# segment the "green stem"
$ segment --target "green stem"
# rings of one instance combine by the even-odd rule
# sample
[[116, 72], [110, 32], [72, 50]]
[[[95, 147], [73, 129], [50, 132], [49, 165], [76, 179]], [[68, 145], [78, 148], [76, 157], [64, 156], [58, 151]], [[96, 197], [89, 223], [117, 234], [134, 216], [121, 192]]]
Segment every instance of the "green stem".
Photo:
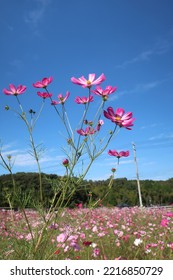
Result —
[[[19, 100], [18, 96], [16, 96], [17, 101], [21, 110], [22, 114], [18, 114], [25, 123], [29, 133], [30, 137], [30, 141], [33, 152], [33, 154], [37, 164], [39, 176], [40, 195], [40, 199], [41, 203], [43, 203], [43, 199], [42, 182], [41, 169], [39, 161], [39, 158], [35, 144], [32, 132], [33, 131], [33, 127], [30, 126], [27, 120], [25, 113]], [[36, 122], [36, 121], [35, 121], [34, 126]], [[37, 120], [39, 118], [35, 119]]]
[[9, 172], [11, 176], [13, 187], [14, 195], [16, 190], [16, 185], [13, 174], [12, 169], [10, 165], [8, 165], [3, 156], [1, 152], [0, 153], [0, 157], [3, 163], [2, 166], [9, 171]]

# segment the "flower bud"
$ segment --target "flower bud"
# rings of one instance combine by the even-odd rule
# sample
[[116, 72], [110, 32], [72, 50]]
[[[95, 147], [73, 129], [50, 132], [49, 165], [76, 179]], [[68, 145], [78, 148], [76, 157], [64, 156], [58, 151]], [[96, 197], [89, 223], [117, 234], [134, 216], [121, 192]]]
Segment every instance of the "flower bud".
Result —
[[72, 139], [70, 138], [69, 139], [68, 137], [67, 142], [69, 145], [72, 143]]
[[113, 168], [110, 170], [114, 173], [117, 171], [115, 170], [117, 169]]
[[6, 105], [5, 108], [5, 110], [9, 111], [8, 110], [10, 109], [8, 105]]
[[7, 159], [10, 161], [12, 157], [11, 155], [7, 155]]
[[69, 160], [68, 159], [64, 159], [62, 162], [62, 164], [66, 167], [68, 167], [69, 163]]
[[102, 97], [103, 101], [107, 101], [108, 97], [108, 95], [106, 95]]
[[89, 121], [88, 124], [90, 126], [94, 125], [93, 124], [93, 121]]

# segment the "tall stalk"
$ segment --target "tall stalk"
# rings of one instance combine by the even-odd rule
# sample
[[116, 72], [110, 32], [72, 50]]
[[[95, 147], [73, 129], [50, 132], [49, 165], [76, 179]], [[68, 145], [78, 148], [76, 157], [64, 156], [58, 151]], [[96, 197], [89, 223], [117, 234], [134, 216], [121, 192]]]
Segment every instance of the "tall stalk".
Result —
[[19, 99], [17, 95], [16, 94], [16, 98], [22, 113], [20, 114], [19, 115], [24, 122], [26, 126], [29, 133], [30, 140], [32, 151], [34, 151], [30, 154], [33, 155], [36, 161], [37, 166], [38, 170], [39, 178], [39, 185], [40, 199], [41, 205], [43, 202], [43, 191], [42, 180], [41, 169], [40, 165], [39, 156], [37, 151], [37, 147], [36, 147], [33, 135], [33, 129], [39, 116], [40, 116], [42, 110], [43, 110], [44, 103], [43, 101], [42, 106], [37, 118], [33, 124], [34, 125], [30, 125], [26, 117], [26, 115], [21, 104]]

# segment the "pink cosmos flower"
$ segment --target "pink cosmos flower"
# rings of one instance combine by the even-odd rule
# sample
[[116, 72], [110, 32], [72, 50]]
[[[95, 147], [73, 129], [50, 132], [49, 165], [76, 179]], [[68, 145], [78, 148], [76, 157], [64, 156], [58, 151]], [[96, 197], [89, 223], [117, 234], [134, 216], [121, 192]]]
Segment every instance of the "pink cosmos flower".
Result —
[[26, 240], [28, 241], [32, 239], [32, 237], [31, 233], [28, 233], [25, 237]]
[[172, 243], [168, 243], [167, 246], [168, 247], [173, 250], [173, 241]]
[[167, 217], [173, 217], [173, 213], [172, 212], [168, 212], [164, 215]]
[[6, 89], [3, 89], [3, 93], [7, 95], [12, 95], [16, 96], [21, 94], [24, 93], [25, 89], [26, 91], [26, 86], [20, 85], [17, 87], [16, 87], [12, 84], [9, 85], [10, 90]]
[[167, 227], [169, 223], [168, 219], [162, 219], [161, 223], [159, 224], [163, 227]]
[[53, 78], [51, 77], [47, 78], [43, 78], [42, 81], [38, 81], [32, 85], [36, 88], [46, 88], [48, 85], [49, 84], [52, 82]]
[[129, 155], [129, 151], [122, 151], [118, 153], [116, 150], [109, 150], [108, 153], [110, 156], [114, 156], [117, 157], [118, 161], [118, 165], [119, 163], [119, 159], [122, 157], [128, 157]]
[[76, 205], [78, 209], [82, 209], [83, 208], [83, 204], [81, 203], [77, 204]]
[[64, 242], [66, 241], [67, 237], [68, 236], [64, 233], [62, 233], [58, 235], [57, 238], [57, 242], [65, 243]]
[[98, 257], [100, 254], [100, 249], [98, 248], [94, 248], [93, 251], [93, 255], [92, 253], [93, 257], [97, 258], [95, 257]]
[[85, 97], [81, 97], [77, 96], [75, 99], [75, 102], [78, 104], [86, 104], [93, 101], [93, 96]]
[[87, 127], [85, 130], [81, 129], [77, 130], [77, 133], [83, 136], [87, 136], [95, 133], [95, 130], [90, 127]]
[[43, 92], [44, 93], [38, 92], [37, 91], [37, 95], [43, 98], [44, 99], [51, 97], [53, 95], [51, 93]]
[[111, 94], [116, 91], [117, 87], [107, 86], [104, 91], [101, 87], [97, 86], [95, 90], [92, 90], [93, 93], [97, 95], [102, 97], [105, 102], [108, 98], [108, 95]]
[[64, 104], [65, 102], [68, 98], [70, 94], [71, 93], [67, 91], [65, 96], [63, 97], [64, 96], [60, 93], [58, 96], [59, 101], [53, 100], [51, 104], [54, 105], [60, 104]]
[[123, 108], [117, 108], [115, 112], [114, 111], [112, 107], [108, 107], [106, 112], [104, 109], [104, 116], [109, 119], [113, 122], [117, 124], [120, 127], [125, 127], [127, 129], [131, 130], [131, 128], [129, 127], [133, 126], [133, 121], [136, 119], [132, 118], [132, 112], [127, 112], [129, 113], [124, 114], [125, 112]]
[[95, 80], [95, 76], [97, 76], [93, 73], [94, 74], [89, 74], [88, 77], [88, 79], [84, 78], [84, 76], [81, 77], [77, 79], [78, 78], [73, 77], [72, 76], [71, 81], [75, 84], [82, 86], [84, 88], [90, 88], [94, 85], [98, 85], [100, 84], [106, 79], [103, 73]]
[[122, 151], [118, 153], [116, 150], [109, 150], [108, 153], [109, 155], [114, 156], [118, 158], [123, 157], [128, 157], [129, 155], [129, 151]]

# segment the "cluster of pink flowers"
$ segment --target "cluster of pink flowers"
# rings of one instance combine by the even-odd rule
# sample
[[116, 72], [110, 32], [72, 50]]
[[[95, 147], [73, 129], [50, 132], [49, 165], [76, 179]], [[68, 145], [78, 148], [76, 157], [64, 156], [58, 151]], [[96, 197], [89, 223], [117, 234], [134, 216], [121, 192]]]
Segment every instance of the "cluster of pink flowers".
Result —
[[[118, 209], [119, 208], [108, 208], [102, 207], [94, 209], [87, 209], [80, 202], [75, 209], [65, 209], [60, 220], [49, 225], [47, 230], [50, 231], [49, 248], [51, 248], [51, 253], [57, 256], [54, 258], [66, 259], [64, 258], [75, 259], [85, 257], [89, 254], [91, 259], [128, 259], [131, 257], [138, 259], [144, 258], [149, 259], [155, 258], [158, 256], [163, 259], [167, 257], [171, 257], [173, 252], [173, 243], [171, 238], [173, 227], [173, 212], [167, 210], [163, 208], [151, 209], [143, 208], [142, 211], [138, 207]], [[14, 212], [14, 223], [10, 224], [11, 216], [11, 212], [5, 210], [0, 212], [0, 233], [2, 240], [6, 240], [17, 239], [18, 244], [24, 240], [28, 242], [28, 247], [32, 242], [32, 237], [27, 226], [24, 226], [23, 220], [23, 216], [21, 212]], [[34, 238], [35, 238], [34, 232], [39, 232], [42, 221], [37, 212], [28, 210], [26, 213], [28, 218], [31, 222]], [[164, 217], [168, 218], [169, 223], [163, 228], [160, 224]], [[10, 251], [12, 255], [16, 251]]]
[[[92, 94], [102, 97], [103, 103], [107, 100], [110, 94], [114, 93], [117, 89], [117, 87], [108, 85], [104, 89], [99, 85], [107, 79], [103, 73], [97, 78], [95, 73], [91, 73], [93, 74], [89, 74], [87, 79], [83, 76], [78, 78], [72, 77], [71, 79], [72, 83], [89, 89], [89, 95], [81, 97], [77, 96], [74, 101], [78, 104], [84, 104], [85, 106], [90, 103], [93, 102], [94, 98]], [[131, 131], [131, 128], [135, 119], [133, 117], [132, 112], [125, 113], [125, 110], [122, 108], [118, 108], [114, 111], [113, 107], [108, 107], [107, 110], [104, 110], [103, 113], [105, 117], [113, 122], [116, 126], [123, 127]], [[48, 77], [49, 78], [44, 78], [40, 81], [33, 83], [33, 87], [45, 90], [42, 92], [38, 91], [37, 95], [43, 99], [50, 98], [52, 106], [55, 106], [61, 104], [62, 106], [66, 102], [70, 95], [68, 90], [64, 96], [62, 93], [58, 94], [57, 100], [52, 100], [52, 93], [48, 92], [47, 88], [53, 80], [52, 76]], [[93, 121], [89, 121], [85, 120], [83, 123], [87, 125], [84, 129], [83, 126], [75, 131], [80, 135], [86, 137], [93, 135], [97, 132], [99, 132], [104, 123], [104, 122], [99, 116], [95, 129], [93, 126]], [[4, 94], [18, 96], [26, 91], [26, 86], [20, 85], [16, 88], [13, 84], [9, 84], [9, 89], [3, 89]], [[129, 151], [122, 151], [118, 153], [116, 150], [109, 150], [108, 153], [109, 155], [114, 156], [118, 158], [118, 164], [120, 158], [129, 156]], [[64, 167], [69, 167], [69, 161], [68, 164], [63, 162]], [[91, 90], [92, 86], [96, 86], [96, 88]]]
[[[133, 119], [132, 117], [132, 112], [125, 113], [124, 109], [120, 108], [116, 109], [115, 113], [112, 107], [108, 107], [107, 110], [108, 111], [104, 110], [104, 116], [109, 119], [113, 122], [120, 127], [124, 127], [127, 129], [132, 129], [129, 127], [133, 126], [134, 117]], [[96, 74], [89, 74], [88, 79], [84, 78], [84, 76], [83, 76], [79, 78], [72, 77], [71, 80], [73, 83], [81, 86], [84, 88], [89, 88], [89, 89], [94, 85], [100, 85], [106, 79], [104, 74], [101, 74], [96, 80], [95, 78]], [[109, 95], [116, 91], [117, 87], [108, 86], [104, 89], [103, 89], [99, 86], [97, 86], [95, 90], [91, 90], [94, 94], [102, 97], [105, 102], [107, 100]], [[13, 84], [9, 84], [9, 89], [3, 89], [3, 93], [7, 95], [14, 95], [16, 96], [21, 94], [25, 92], [26, 90], [26, 86], [20, 85], [16, 88]], [[53, 81], [53, 80], [52, 76], [48, 78], [44, 78], [40, 81], [33, 83], [34, 88], [46, 89], [49, 84]], [[67, 91], [64, 97], [61, 93], [58, 96], [58, 100], [52, 100], [51, 104], [53, 105], [62, 104], [67, 100], [70, 95], [71, 94]], [[81, 97], [77, 96], [74, 101], [78, 104], [86, 104], [93, 101], [93, 96], [89, 95], [88, 97]], [[38, 96], [42, 97], [43, 99], [52, 97], [52, 94], [47, 92], [37, 92]]]

